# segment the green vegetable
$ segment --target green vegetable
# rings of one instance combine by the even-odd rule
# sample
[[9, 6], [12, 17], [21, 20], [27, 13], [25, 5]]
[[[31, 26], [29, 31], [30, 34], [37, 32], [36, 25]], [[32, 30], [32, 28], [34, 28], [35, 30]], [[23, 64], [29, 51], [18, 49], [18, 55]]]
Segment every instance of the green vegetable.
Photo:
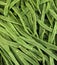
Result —
[[57, 1], [55, 0], [0, 0], [0, 65], [57, 65], [57, 3], [56, 3]]

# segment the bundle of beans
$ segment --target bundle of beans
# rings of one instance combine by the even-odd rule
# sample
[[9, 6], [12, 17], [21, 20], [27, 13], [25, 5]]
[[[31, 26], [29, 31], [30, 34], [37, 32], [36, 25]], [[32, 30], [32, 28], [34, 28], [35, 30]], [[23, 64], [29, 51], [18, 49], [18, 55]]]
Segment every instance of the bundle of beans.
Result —
[[57, 64], [57, 0], [0, 0], [0, 65], [57, 65], [56, 62]]

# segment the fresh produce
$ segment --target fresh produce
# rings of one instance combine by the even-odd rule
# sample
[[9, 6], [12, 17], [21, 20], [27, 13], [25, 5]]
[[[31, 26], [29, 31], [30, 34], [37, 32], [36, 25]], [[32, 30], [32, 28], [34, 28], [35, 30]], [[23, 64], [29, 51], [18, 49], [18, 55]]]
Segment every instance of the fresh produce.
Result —
[[0, 65], [57, 65], [57, 0], [0, 0]]

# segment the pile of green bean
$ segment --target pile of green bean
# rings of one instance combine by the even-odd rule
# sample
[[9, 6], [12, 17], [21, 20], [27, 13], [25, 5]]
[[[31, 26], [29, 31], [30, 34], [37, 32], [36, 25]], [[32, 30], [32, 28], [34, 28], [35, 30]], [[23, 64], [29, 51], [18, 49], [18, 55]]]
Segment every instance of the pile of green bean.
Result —
[[0, 0], [0, 65], [57, 65], [57, 0]]

